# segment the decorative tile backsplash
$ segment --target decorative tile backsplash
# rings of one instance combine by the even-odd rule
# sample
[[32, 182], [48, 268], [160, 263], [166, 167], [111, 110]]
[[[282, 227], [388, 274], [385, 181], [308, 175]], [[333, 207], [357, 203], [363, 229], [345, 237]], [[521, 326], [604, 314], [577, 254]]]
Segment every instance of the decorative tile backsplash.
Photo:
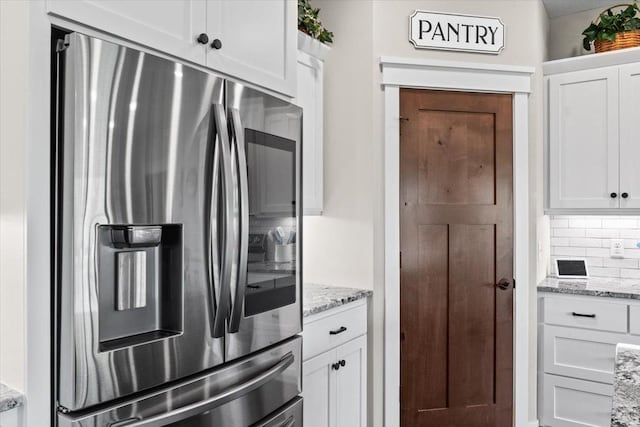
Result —
[[[640, 217], [634, 216], [561, 216], [551, 216], [551, 273], [555, 274], [553, 261], [559, 257], [581, 257], [586, 258], [590, 275], [602, 277], [640, 278]], [[624, 258], [610, 258], [611, 239], [621, 239], [624, 245]]]

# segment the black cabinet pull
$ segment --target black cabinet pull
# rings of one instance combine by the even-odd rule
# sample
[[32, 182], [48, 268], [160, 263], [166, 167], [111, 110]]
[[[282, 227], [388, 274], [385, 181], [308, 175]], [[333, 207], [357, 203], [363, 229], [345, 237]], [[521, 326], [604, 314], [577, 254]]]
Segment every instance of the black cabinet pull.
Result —
[[347, 328], [343, 326], [342, 325], [339, 329], [330, 331], [330, 335], [337, 335], [346, 331], [347, 331]]
[[331, 365], [332, 369], [337, 371], [338, 370], [340, 369], [340, 363], [338, 362], [339, 363], [335, 363]]
[[222, 48], [222, 44], [221, 40], [217, 39], [214, 39], [210, 46], [211, 46], [211, 48], [218, 50]]
[[612, 198], [616, 198], [617, 197], [617, 193], [613, 192], [610, 194], [611, 199]]
[[596, 314], [586, 314], [574, 312], [572, 312], [572, 315], [576, 317], [594, 318], [596, 317]]
[[344, 367], [346, 366], [346, 362], [344, 359], [339, 361], [340, 366]]
[[201, 33], [197, 38], [197, 42], [201, 44], [206, 44], [209, 42], [209, 38], [206, 33]]
[[627, 197], [628, 199], [629, 195], [627, 192], [623, 192], [621, 195], [621, 197], [626, 199]]

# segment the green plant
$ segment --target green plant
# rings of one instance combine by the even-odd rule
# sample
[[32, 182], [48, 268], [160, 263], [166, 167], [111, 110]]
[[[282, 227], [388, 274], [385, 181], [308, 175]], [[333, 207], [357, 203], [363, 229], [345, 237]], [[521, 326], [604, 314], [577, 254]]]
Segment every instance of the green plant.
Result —
[[587, 50], [591, 50], [591, 42], [598, 40], [603, 40], [616, 41], [616, 33], [633, 30], [640, 29], [640, 18], [636, 17], [639, 8], [635, 1], [633, 4], [614, 14], [611, 9], [615, 7], [610, 8], [599, 15], [599, 22], [592, 22], [583, 32], [584, 37], [583, 42], [583, 47]]
[[314, 8], [310, 5], [309, 0], [298, 0], [298, 29], [323, 43], [333, 43], [333, 33], [326, 30], [318, 18], [320, 10], [319, 8]]

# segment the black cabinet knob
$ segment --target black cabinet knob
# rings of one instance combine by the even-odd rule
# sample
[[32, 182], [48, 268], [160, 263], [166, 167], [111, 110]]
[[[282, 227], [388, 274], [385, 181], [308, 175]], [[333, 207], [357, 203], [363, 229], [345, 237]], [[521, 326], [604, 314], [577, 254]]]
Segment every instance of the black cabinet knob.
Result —
[[342, 360], [339, 362], [340, 366], [344, 367], [346, 365], [346, 361], [344, 360]]
[[611, 198], [615, 198], [617, 197], [617, 193], [613, 192], [610, 194]]
[[332, 364], [332, 369], [335, 370], [339, 370], [340, 368], [340, 364], [339, 362], [337, 363]]
[[217, 50], [221, 49], [222, 45], [222, 44], [221, 40], [217, 39], [214, 39], [210, 46], [213, 48]]
[[206, 44], [209, 42], [209, 38], [206, 33], [201, 33], [197, 38], [197, 42], [201, 44]]
[[621, 197], [626, 199], [627, 198], [629, 197], [629, 194], [625, 192], [621, 194]]

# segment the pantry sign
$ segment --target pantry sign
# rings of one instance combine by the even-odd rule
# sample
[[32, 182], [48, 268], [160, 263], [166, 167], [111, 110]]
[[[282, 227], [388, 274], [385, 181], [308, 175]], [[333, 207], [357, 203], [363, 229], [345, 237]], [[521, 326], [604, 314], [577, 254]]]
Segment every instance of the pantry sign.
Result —
[[500, 18], [468, 15], [451, 14], [416, 10], [409, 16], [409, 40], [417, 48], [499, 54], [505, 46], [505, 27]]

